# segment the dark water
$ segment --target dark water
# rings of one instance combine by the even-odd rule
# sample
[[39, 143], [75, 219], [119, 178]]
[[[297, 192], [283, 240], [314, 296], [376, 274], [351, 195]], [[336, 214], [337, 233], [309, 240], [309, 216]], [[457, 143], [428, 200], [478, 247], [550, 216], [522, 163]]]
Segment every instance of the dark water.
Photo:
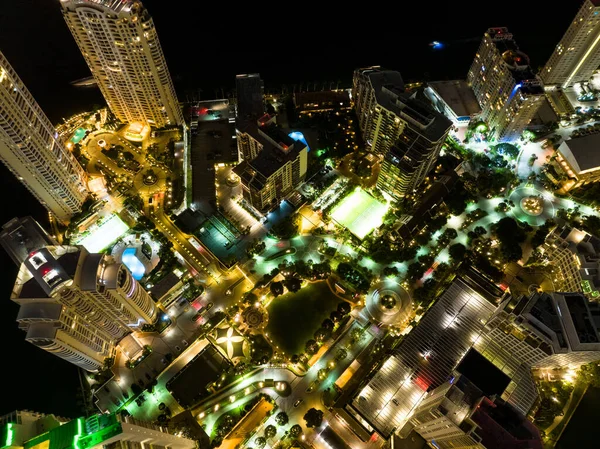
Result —
[[598, 403], [600, 405], [600, 388], [589, 388], [569, 422], [561, 438], [557, 444], [555, 449], [571, 449], [575, 448], [582, 449], [593, 449], [599, 447], [600, 435], [600, 430], [597, 426]]
[[[348, 85], [354, 68], [369, 65], [380, 65], [401, 71], [405, 80], [465, 78], [482, 33], [490, 26], [508, 26], [522, 49], [530, 55], [534, 68], [543, 65], [580, 6], [578, 1], [561, 2], [560, 8], [543, 1], [504, 0], [501, 4], [468, 0], [457, 2], [438, 1], [384, 4], [380, 2], [362, 3], [355, 10], [351, 3], [337, 3], [334, 11], [328, 11], [322, 4], [282, 2], [273, 4], [226, 2], [144, 0], [156, 23], [164, 52], [181, 100], [190, 91], [201, 89], [202, 98], [213, 98], [219, 89], [233, 89], [235, 73], [260, 72], [268, 90], [282, 84], [337, 82]], [[89, 72], [61, 16], [58, 0], [1, 0], [0, 5], [0, 50], [4, 53], [53, 122], [103, 102], [97, 90], [80, 90], [69, 85], [70, 81], [89, 76]], [[26, 343], [14, 320], [18, 308], [8, 299], [17, 270], [1, 250], [0, 299], [4, 305], [0, 318], [0, 337], [4, 344], [4, 368], [0, 375], [5, 391], [0, 402], [0, 414], [20, 407], [74, 416], [77, 412], [74, 398], [77, 385], [76, 372], [72, 366]], [[0, 224], [17, 215], [31, 214], [45, 222], [45, 213], [36, 202], [5, 169], [0, 168], [0, 182], [4, 193], [0, 210]], [[427, 45], [435, 39], [447, 44], [444, 50], [434, 51]]]

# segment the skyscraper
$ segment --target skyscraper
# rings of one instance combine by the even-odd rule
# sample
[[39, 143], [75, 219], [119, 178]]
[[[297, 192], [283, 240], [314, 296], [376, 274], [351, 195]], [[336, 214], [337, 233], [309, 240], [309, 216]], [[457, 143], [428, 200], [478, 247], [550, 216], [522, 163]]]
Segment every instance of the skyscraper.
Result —
[[241, 74], [236, 76], [237, 110], [237, 115], [239, 118], [246, 119], [250, 118], [257, 119], [264, 114], [264, 86], [259, 74]]
[[139, 0], [61, 0], [63, 15], [110, 109], [119, 120], [125, 123], [146, 123], [156, 128], [183, 124], [183, 117], [152, 18]]
[[421, 183], [437, 158], [452, 124], [444, 115], [436, 111], [427, 102], [426, 98], [421, 99], [417, 98], [417, 93], [404, 92], [404, 85], [399, 72], [382, 70], [378, 67], [369, 68], [356, 70], [354, 74], [353, 97], [360, 128], [367, 143], [373, 152], [383, 156], [382, 168], [377, 183], [378, 188], [396, 199], [401, 198], [412, 193]]
[[488, 29], [477, 52], [473, 63], [468, 74], [468, 80], [482, 109], [482, 117], [487, 123], [490, 129], [491, 137], [501, 141], [518, 139], [526, 127], [535, 115], [545, 99], [544, 92], [541, 81], [533, 72], [529, 64], [529, 57], [519, 49], [510, 32], [504, 27]]
[[[31, 226], [28, 218], [24, 220], [15, 219], [7, 224], [0, 235], [0, 242], [20, 265], [11, 298], [21, 306], [17, 318], [20, 328], [27, 332], [26, 340], [89, 371], [96, 370], [111, 353], [115, 343], [133, 330], [140, 329], [142, 325], [154, 321], [158, 312], [153, 300], [122, 264], [117, 263], [109, 256], [102, 254], [90, 254], [82, 247], [53, 245], [38, 247], [35, 242], [42, 242], [49, 239], [39, 225]], [[20, 246], [26, 248], [29, 254], [15, 250]]]
[[589, 81], [593, 73], [600, 65], [600, 0], [585, 0], [574, 20], [569, 27], [540, 74], [542, 81], [546, 84], [557, 84], [565, 88], [577, 83]]
[[86, 174], [73, 155], [67, 150], [55, 129], [16, 73], [0, 52], [0, 158], [12, 173], [18, 178], [40, 203], [55, 215], [60, 221], [67, 222], [71, 216], [79, 211], [88, 194], [86, 186]]

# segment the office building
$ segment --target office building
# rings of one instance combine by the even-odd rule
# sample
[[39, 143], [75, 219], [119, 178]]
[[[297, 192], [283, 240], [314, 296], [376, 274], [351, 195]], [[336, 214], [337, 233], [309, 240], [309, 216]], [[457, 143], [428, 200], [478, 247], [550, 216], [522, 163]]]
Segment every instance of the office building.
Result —
[[600, 144], [600, 133], [587, 135], [573, 138], [563, 141], [558, 148], [556, 154], [556, 160], [551, 162], [554, 172], [560, 176], [558, 180], [567, 191], [583, 185], [599, 181], [600, 179], [600, 155], [597, 149]]
[[88, 194], [86, 186], [86, 174], [75, 158], [67, 149], [53, 126], [24, 84], [2, 54], [0, 52], [0, 158], [7, 167], [44, 207], [50, 211], [60, 221], [67, 222], [71, 216], [79, 211]]
[[540, 74], [542, 81], [548, 85], [559, 85], [564, 88], [571, 86], [577, 83], [589, 81], [593, 73], [600, 65], [600, 0], [585, 0], [576, 16]]
[[[26, 340], [87, 370], [96, 370], [112, 352], [115, 343], [133, 330], [140, 329], [143, 324], [155, 322], [158, 311], [151, 297], [132, 276], [125, 266], [105, 254], [90, 254], [83, 247], [51, 245], [38, 247], [34, 242], [52, 241], [38, 224], [29, 217], [21, 220], [14, 219], [5, 226], [0, 236], [0, 241], [20, 267], [11, 297], [20, 307], [17, 319], [20, 328], [26, 331]], [[20, 242], [29, 252], [25, 255], [16, 250]]]
[[[50, 415], [45, 415], [29, 412], [15, 412], [0, 418], [0, 444], [5, 441], [4, 449], [42, 449], [46, 448], [67, 449], [141, 449], [147, 447], [158, 449], [192, 449], [197, 447], [196, 442], [187, 438], [170, 434], [167, 428], [146, 422], [121, 414], [104, 414], [71, 420], [57, 419]], [[39, 424], [52, 418], [57, 422], [45, 426]]]
[[542, 249], [545, 257], [554, 270], [552, 275], [554, 287], [557, 291], [570, 292], [581, 292], [589, 299], [597, 300], [600, 296], [600, 239], [584, 231], [569, 227], [557, 228], [548, 235]]
[[522, 414], [498, 398], [488, 398], [468, 378], [459, 375], [427, 394], [415, 411], [405, 429], [400, 433], [408, 434], [408, 429], [413, 429], [426, 440], [429, 445], [438, 449], [513, 449], [517, 448], [530, 449], [542, 449], [543, 445], [539, 430]]
[[332, 90], [328, 91], [300, 92], [294, 93], [294, 104], [297, 110], [300, 114], [325, 112], [343, 110], [349, 109], [351, 106], [349, 91], [345, 90]]
[[503, 393], [501, 398], [526, 415], [537, 399], [537, 392], [531, 373], [531, 369], [577, 368], [582, 364], [600, 359], [600, 338], [599, 329], [600, 323], [595, 319], [600, 313], [600, 305], [590, 302], [580, 293], [535, 293], [530, 296], [506, 302], [500, 308], [492, 320], [486, 323], [485, 330], [474, 343], [474, 348], [510, 378], [511, 382]]
[[300, 140], [296, 141], [290, 137], [273, 123], [262, 124], [248, 120], [248, 122], [238, 123], [238, 149], [242, 162], [234, 168], [234, 173], [240, 177], [245, 201], [261, 213], [265, 213], [279, 205], [281, 201], [293, 192], [306, 177], [308, 156], [308, 146]]
[[182, 125], [184, 121], [171, 78], [152, 18], [139, 0], [61, 0], [62, 9], [65, 20], [111, 111], [121, 122], [131, 124], [147, 124], [155, 128], [160, 128], [171, 125]]
[[445, 115], [452, 123], [456, 127], [464, 127], [468, 125], [474, 117], [476, 117], [482, 112], [472, 89], [465, 80], [453, 80], [451, 81], [443, 81], [429, 82], [424, 90], [425, 94], [437, 111]]
[[496, 287], [480, 281], [477, 277], [465, 276], [456, 279], [442, 295], [434, 306], [428, 310], [419, 323], [405, 338], [399, 346], [353, 400], [351, 406], [371, 427], [386, 437], [406, 424], [413, 410], [420, 402], [427, 392], [438, 387], [446, 382], [456, 366], [477, 339], [484, 328], [484, 324], [491, 318], [496, 310], [502, 294]]
[[264, 85], [259, 74], [241, 74], [236, 76], [237, 113], [237, 117], [241, 119], [257, 119], [265, 114], [264, 104]]
[[544, 91], [540, 80], [531, 69], [528, 56], [519, 49], [510, 32], [505, 28], [489, 28], [485, 34], [468, 74], [468, 80], [482, 110], [482, 119], [486, 121], [489, 127], [491, 138], [501, 141], [515, 140], [521, 137], [522, 132], [534, 117], [545, 100]]

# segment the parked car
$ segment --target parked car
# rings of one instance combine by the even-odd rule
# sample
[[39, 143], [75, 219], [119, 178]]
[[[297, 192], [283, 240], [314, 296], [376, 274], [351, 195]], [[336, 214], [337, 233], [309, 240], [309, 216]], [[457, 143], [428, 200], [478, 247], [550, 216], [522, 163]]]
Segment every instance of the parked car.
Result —
[[303, 399], [299, 399], [294, 403], [294, 407], [298, 407], [303, 401]]

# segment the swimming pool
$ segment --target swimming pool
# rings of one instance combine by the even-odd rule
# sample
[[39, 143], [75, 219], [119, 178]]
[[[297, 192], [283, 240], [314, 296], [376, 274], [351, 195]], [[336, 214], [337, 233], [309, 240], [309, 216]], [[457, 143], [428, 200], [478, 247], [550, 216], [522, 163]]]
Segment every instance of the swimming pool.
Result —
[[126, 248], [123, 253], [122, 257], [122, 261], [124, 265], [128, 268], [134, 278], [139, 281], [144, 276], [145, 272], [145, 268], [141, 261], [136, 257], [136, 248]]

